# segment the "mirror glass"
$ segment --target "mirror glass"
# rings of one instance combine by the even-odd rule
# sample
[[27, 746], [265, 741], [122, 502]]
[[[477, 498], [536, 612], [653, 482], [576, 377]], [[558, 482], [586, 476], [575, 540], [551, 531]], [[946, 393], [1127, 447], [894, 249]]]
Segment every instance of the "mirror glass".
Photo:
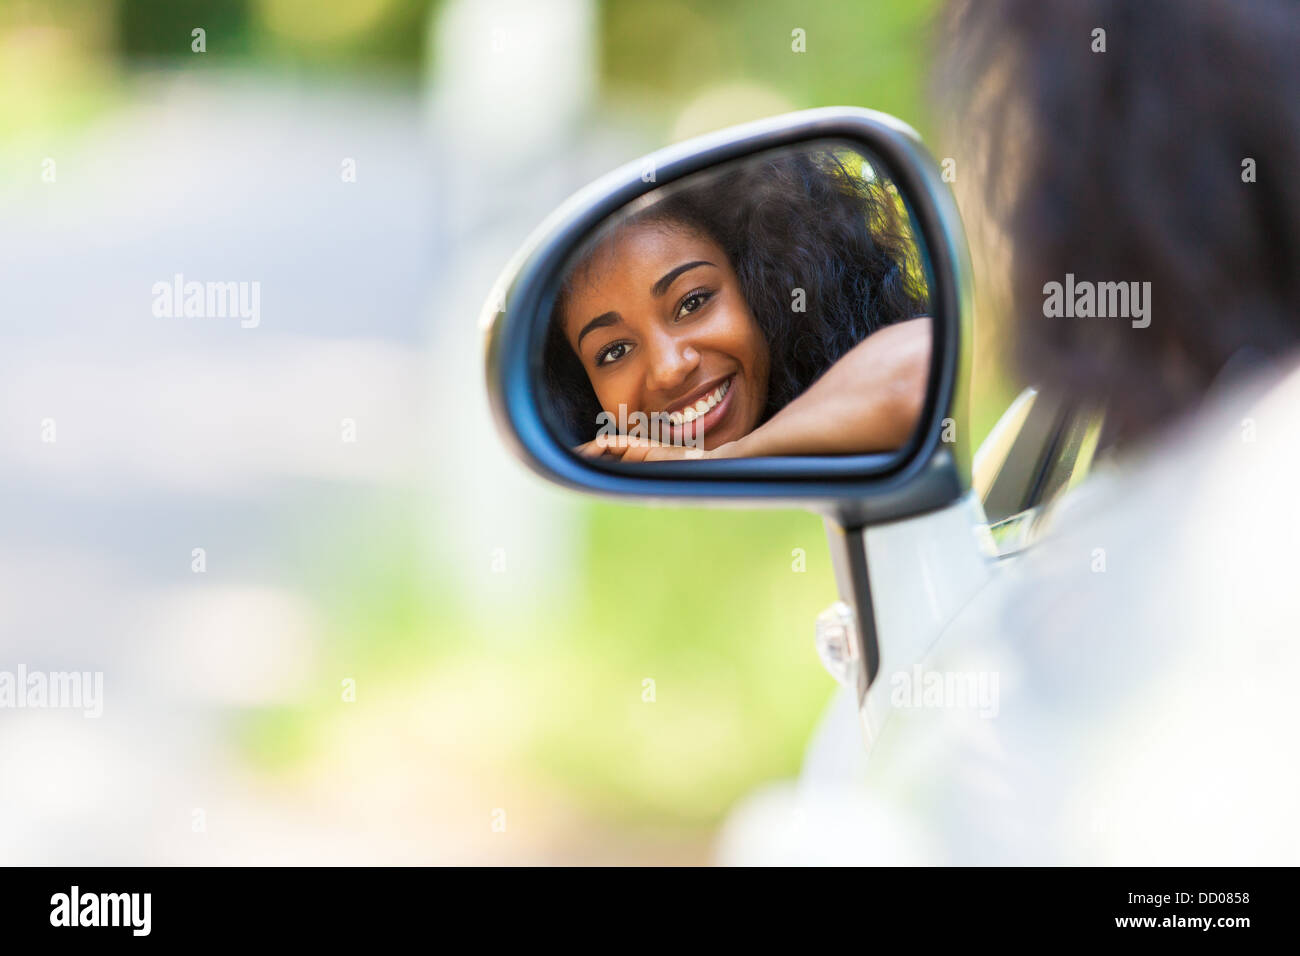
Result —
[[925, 258], [903, 196], [879, 164], [855, 146], [820, 140], [772, 150], [711, 168], [648, 192], [612, 215], [581, 244], [567, 264], [541, 346], [536, 387], [544, 418], [558, 441], [592, 461], [632, 463], [743, 457], [850, 455], [894, 452], [906, 444], [917, 427], [929, 382], [932, 336]]

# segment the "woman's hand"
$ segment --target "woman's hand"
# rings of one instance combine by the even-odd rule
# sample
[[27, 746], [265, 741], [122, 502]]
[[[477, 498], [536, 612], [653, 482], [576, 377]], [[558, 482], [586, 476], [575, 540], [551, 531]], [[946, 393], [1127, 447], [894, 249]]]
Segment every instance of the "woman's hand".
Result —
[[584, 457], [614, 459], [626, 462], [639, 462], [734, 457], [738, 452], [738, 442], [731, 442], [712, 450], [705, 450], [686, 446], [660, 443], [652, 440], [621, 435], [600, 435], [595, 439], [578, 446], [575, 450]]

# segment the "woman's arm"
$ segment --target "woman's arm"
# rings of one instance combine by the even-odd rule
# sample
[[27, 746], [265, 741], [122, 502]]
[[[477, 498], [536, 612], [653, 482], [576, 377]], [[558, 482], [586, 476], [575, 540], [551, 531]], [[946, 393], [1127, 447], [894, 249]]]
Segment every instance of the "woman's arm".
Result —
[[861, 453], [891, 451], [903, 445], [915, 429], [925, 398], [930, 367], [932, 323], [928, 316], [891, 324], [867, 337], [842, 357], [796, 399], [751, 433], [710, 453], [722, 457], [746, 457]]
[[930, 367], [932, 321], [926, 316], [893, 324], [873, 333], [843, 356], [802, 394], [764, 424], [742, 438], [706, 452], [620, 435], [602, 436], [575, 449], [584, 456], [620, 458], [624, 461], [648, 461], [706, 457], [741, 457], [846, 454], [892, 451], [902, 446], [914, 431], [924, 402]]

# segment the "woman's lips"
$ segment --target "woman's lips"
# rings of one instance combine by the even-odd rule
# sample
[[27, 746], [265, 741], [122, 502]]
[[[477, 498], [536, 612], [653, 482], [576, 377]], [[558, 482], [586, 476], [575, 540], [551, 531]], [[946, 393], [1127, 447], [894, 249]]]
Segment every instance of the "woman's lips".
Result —
[[735, 391], [735, 374], [724, 381], [718, 388], [723, 391], [720, 399], [712, 398], [717, 394], [717, 390], [699, 401], [712, 402], [712, 407], [689, 422], [683, 420], [680, 424], [669, 421], [668, 426], [672, 444], [682, 444], [686, 442], [694, 442], [698, 436], [706, 440], [709, 435], [722, 421], [729, 411]]

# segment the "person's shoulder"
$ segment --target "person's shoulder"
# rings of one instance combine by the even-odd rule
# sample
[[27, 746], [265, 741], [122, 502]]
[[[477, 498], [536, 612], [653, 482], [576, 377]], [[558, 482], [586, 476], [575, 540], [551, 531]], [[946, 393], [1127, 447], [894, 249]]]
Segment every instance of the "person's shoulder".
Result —
[[1138, 580], [1147, 588], [1163, 583], [1181, 592], [1200, 584], [1191, 598], [1216, 603], [1228, 584], [1270, 579], [1283, 569], [1289, 574], [1289, 555], [1300, 538], [1300, 508], [1296, 508], [1300, 482], [1300, 367], [1262, 368], [1255, 376], [1209, 395], [1198, 410], [1155, 441], [1099, 466], [1095, 474], [1054, 509], [1042, 541], [1027, 556], [1021, 567], [1027, 578], [1049, 575], [1061, 553], [1072, 554], [1087, 541], [1099, 550], [1085, 570], [1090, 574], [1110, 573], [1106, 542], [1119, 550], [1121, 576]]
[[1292, 675], [1300, 671], [1300, 599], [1295, 554], [1300, 541], [1300, 510], [1293, 499], [1300, 484], [1300, 373], [1263, 379], [1210, 399], [1198, 414], [1141, 452], [1107, 464], [1061, 503], [1044, 537], [1001, 573], [949, 628], [927, 667], [940, 673], [986, 677], [996, 696], [990, 708], [896, 714], [874, 759], [878, 781], [919, 763], [930, 767], [928, 798], [943, 810], [954, 860], [1016, 862], [1181, 863], [1275, 862], [1300, 858], [1300, 830], [1292, 811], [1300, 796], [1300, 767], [1287, 758], [1296, 721]]

